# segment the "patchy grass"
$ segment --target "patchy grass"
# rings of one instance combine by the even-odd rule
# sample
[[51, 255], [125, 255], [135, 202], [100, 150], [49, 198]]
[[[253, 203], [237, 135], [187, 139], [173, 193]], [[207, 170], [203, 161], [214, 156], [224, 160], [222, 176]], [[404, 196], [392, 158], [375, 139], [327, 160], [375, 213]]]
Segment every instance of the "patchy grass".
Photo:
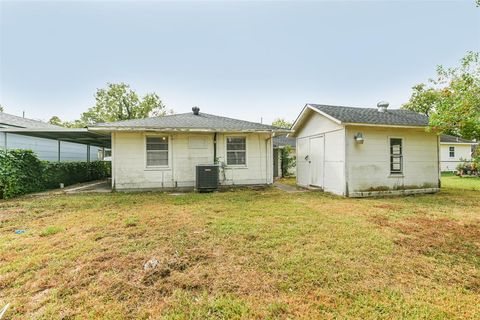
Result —
[[449, 188], [461, 189], [470, 190], [475, 190], [480, 191], [480, 177], [469, 177], [467, 176], [461, 177], [451, 174], [446, 173], [448, 174], [443, 173], [441, 181], [442, 181], [442, 187]]
[[280, 178], [275, 181], [278, 181], [280, 183], [292, 186], [296, 186], [296, 177], [286, 177], [284, 178]]
[[[390, 319], [396, 318], [427, 319], [477, 318], [480, 313], [480, 191], [445, 188], [440, 194], [368, 199], [345, 199], [317, 192], [289, 194], [272, 188], [263, 190], [240, 190], [208, 194], [185, 194], [177, 197], [162, 193], [140, 193], [84, 194], [22, 199], [0, 202], [0, 305], [12, 303], [6, 318], [21, 319], [142, 319], [155, 318], [178, 319], [212, 319], [367, 318]], [[155, 268], [144, 269], [144, 264], [152, 258], [159, 260]], [[41, 235], [56, 225], [62, 230]], [[14, 234], [16, 229], [26, 229], [26, 234]]]
[[59, 227], [51, 226], [50, 227], [46, 227], [40, 234], [41, 237], [45, 237], [53, 235], [58, 233], [62, 231], [63, 231], [63, 229]]

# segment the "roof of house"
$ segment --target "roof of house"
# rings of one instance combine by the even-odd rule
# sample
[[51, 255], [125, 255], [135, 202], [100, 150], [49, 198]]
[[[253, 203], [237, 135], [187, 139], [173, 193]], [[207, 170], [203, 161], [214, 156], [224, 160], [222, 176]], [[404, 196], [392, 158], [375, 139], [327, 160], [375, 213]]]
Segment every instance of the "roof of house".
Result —
[[306, 104], [309, 106], [328, 115], [342, 123], [352, 123], [382, 125], [414, 126], [427, 126], [429, 122], [429, 118], [426, 116], [412, 111], [400, 109], [388, 109], [384, 112], [379, 112], [377, 108], [363, 108], [340, 106], [336, 106], [316, 104]]
[[59, 128], [61, 127], [44, 122], [36, 120], [29, 119], [13, 115], [2, 112], [0, 112], [0, 127], [5, 128], [15, 127], [18, 128]]
[[476, 142], [458, 137], [450, 135], [442, 134], [440, 138], [440, 142], [445, 143], [462, 143], [475, 144]]
[[291, 137], [282, 136], [278, 136], [273, 138], [273, 146], [276, 148], [287, 146], [291, 146], [292, 148], [296, 148], [296, 139]]
[[202, 131], [249, 131], [253, 132], [257, 131], [286, 132], [290, 130], [273, 126], [219, 116], [203, 113], [196, 115], [192, 113], [177, 114], [141, 119], [135, 119], [116, 122], [95, 124], [88, 129], [104, 130], [161, 129], [167, 131], [171, 130], [188, 131], [193, 131], [197, 130]]

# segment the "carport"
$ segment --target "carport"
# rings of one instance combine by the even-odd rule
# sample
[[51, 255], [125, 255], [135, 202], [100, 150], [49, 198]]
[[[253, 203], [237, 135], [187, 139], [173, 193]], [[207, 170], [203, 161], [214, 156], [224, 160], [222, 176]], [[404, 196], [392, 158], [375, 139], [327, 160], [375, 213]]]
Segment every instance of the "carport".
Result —
[[4, 135], [4, 146], [1, 147], [7, 150], [8, 133], [33, 137], [49, 139], [58, 141], [58, 161], [61, 160], [61, 141], [83, 144], [87, 146], [87, 161], [90, 162], [90, 146], [94, 146], [101, 147], [104, 153], [105, 148], [111, 148], [111, 138], [109, 134], [105, 134], [88, 131], [86, 128], [0, 128], [0, 132]]

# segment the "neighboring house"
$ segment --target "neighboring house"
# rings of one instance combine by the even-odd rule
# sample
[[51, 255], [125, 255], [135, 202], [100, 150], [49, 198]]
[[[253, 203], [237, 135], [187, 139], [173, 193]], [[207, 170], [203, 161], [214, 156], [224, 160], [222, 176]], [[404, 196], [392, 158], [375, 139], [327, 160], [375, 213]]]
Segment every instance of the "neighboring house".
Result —
[[440, 163], [441, 171], [456, 171], [456, 168], [459, 164], [472, 161], [472, 156], [473, 150], [477, 143], [470, 140], [464, 139], [457, 137], [449, 135], [441, 135], [440, 140]]
[[[273, 137], [274, 159], [273, 160], [274, 172], [274, 178], [280, 178], [283, 176], [282, 173], [282, 149], [288, 146], [290, 148], [289, 157], [296, 158], [296, 139], [291, 137], [283, 136]], [[295, 165], [288, 169], [288, 176], [295, 176], [296, 172], [296, 167]]]
[[439, 153], [439, 140], [436, 133], [426, 131], [425, 128], [428, 124], [428, 117], [408, 110], [388, 110], [388, 103], [379, 103], [378, 108], [358, 108], [310, 104], [306, 105], [292, 127], [293, 134], [297, 139], [297, 184], [304, 187], [316, 187], [336, 194], [355, 197], [389, 194], [430, 193], [438, 191], [440, 186]]
[[119, 190], [177, 188], [192, 189], [196, 181], [196, 165], [220, 163], [220, 185], [267, 185], [273, 183], [273, 148], [272, 139], [275, 134], [288, 133], [288, 130], [266, 125], [201, 113], [198, 108], [193, 108], [193, 113], [178, 114], [165, 116], [100, 124], [87, 128], [92, 132], [111, 134], [112, 148], [112, 187]]
[[102, 148], [92, 146], [90, 147], [84, 144], [75, 143], [57, 140], [24, 135], [19, 133], [8, 132], [9, 129], [15, 129], [26, 128], [34, 130], [60, 130], [64, 128], [40, 121], [25, 118], [0, 112], [0, 149], [21, 149], [32, 150], [41, 160], [56, 161], [87, 161], [87, 150], [90, 149], [90, 160], [98, 160], [102, 153]]

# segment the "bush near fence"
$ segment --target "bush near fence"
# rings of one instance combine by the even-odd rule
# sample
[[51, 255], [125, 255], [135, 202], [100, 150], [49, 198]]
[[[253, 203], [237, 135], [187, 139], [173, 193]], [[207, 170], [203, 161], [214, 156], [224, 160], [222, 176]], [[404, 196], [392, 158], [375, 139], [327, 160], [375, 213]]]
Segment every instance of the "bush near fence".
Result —
[[0, 199], [6, 199], [25, 194], [35, 192], [56, 188], [62, 183], [66, 186], [77, 183], [103, 179], [110, 176], [110, 163], [105, 161], [79, 162], [49, 162], [39, 160], [33, 152], [29, 150], [9, 150], [7, 151], [0, 151]]

